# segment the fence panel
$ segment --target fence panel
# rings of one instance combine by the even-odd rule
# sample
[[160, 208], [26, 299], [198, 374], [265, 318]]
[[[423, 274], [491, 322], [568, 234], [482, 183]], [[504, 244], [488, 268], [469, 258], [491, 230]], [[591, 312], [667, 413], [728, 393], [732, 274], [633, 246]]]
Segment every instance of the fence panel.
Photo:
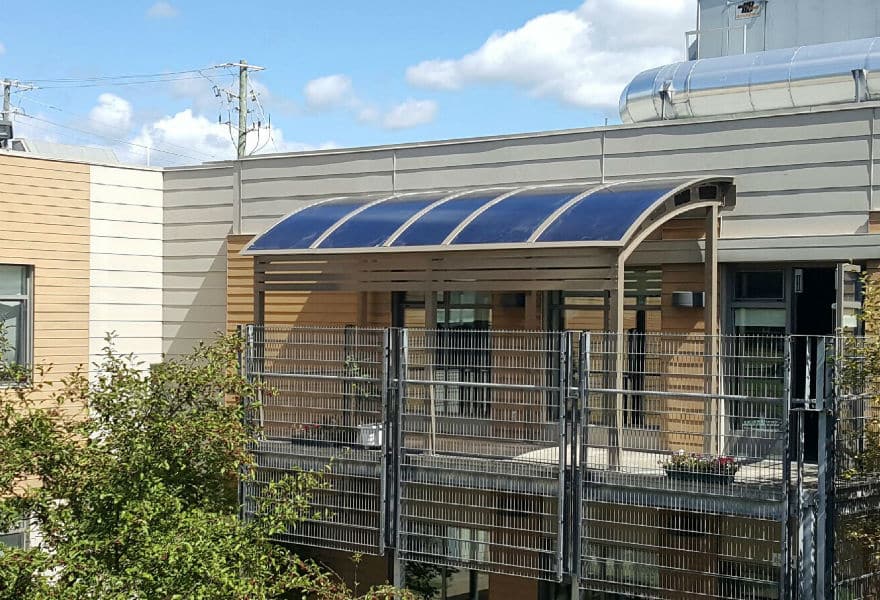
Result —
[[561, 399], [568, 376], [566, 334], [556, 333], [411, 329], [407, 331], [405, 390], [401, 399], [402, 438], [400, 483], [401, 505], [399, 549], [404, 560], [553, 580], [562, 579], [563, 452], [565, 417]]
[[249, 376], [267, 386], [250, 418], [260, 421], [261, 435], [251, 446], [257, 462], [256, 481], [243, 489], [245, 513], [254, 509], [253, 499], [259, 495], [264, 485], [294, 471], [325, 471], [328, 489], [316, 491], [312, 504], [317, 515], [279, 537], [283, 540], [305, 545], [376, 554], [382, 553], [384, 530], [382, 497], [385, 478], [384, 426], [386, 393], [385, 331], [380, 329], [338, 328], [264, 328], [250, 327], [246, 361]]
[[787, 538], [788, 501], [786, 363], [784, 338], [767, 338], [663, 334], [591, 334], [582, 338], [585, 382], [580, 451], [581, 505], [580, 587], [592, 591], [652, 598], [679, 598], [683, 594], [699, 598], [749, 599], [779, 597], [779, 588], [787, 573], [781, 559]]

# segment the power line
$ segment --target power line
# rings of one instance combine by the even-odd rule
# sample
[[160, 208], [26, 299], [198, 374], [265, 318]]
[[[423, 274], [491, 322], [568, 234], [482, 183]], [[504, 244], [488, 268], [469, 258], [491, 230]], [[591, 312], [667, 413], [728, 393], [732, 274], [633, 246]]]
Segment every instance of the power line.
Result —
[[121, 79], [142, 79], [187, 74], [197, 74], [203, 71], [226, 68], [227, 64], [207, 67], [199, 69], [193, 69], [146, 74], [129, 74], [105, 76], [100, 76], [76, 78], [63, 78], [33, 79], [28, 81], [34, 83], [51, 83], [74, 82], [82, 82]]
[[192, 156], [169, 151], [116, 138], [91, 131], [57, 123], [52, 121], [31, 115], [20, 113], [19, 116], [51, 125], [56, 127], [73, 131], [79, 133], [109, 140], [114, 142], [149, 151], [153, 151], [195, 161], [201, 160]]
[[[65, 114], [80, 120], [85, 120], [89, 117], [72, 112], [31, 97], [26, 100]], [[171, 147], [186, 151], [193, 151], [205, 157], [216, 159], [216, 155], [204, 152], [169, 142], [163, 141], [162, 146], [167, 147]], [[91, 135], [113, 139], [105, 135], [93, 131]], [[23, 116], [31, 117], [25, 113], [17, 113]], [[117, 132], [123, 133], [121, 130], [117, 129]], [[19, 109], [21, 106], [21, 102], [19, 102]], [[150, 149], [156, 149], [154, 146]]]
[[200, 76], [187, 76], [185, 77], [173, 77], [157, 79], [151, 79], [136, 81], [107, 81], [66, 85], [36, 85], [35, 89], [45, 90], [50, 89], [73, 89], [82, 88], [105, 87], [143, 85], [200, 79]]

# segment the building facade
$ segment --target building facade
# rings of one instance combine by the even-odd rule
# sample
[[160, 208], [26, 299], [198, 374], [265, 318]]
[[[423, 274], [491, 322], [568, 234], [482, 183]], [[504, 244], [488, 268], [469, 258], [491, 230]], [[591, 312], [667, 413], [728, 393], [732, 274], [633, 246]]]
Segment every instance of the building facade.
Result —
[[[19, 360], [54, 363], [58, 375], [95, 360], [108, 330], [117, 332], [119, 348], [150, 362], [187, 352], [195, 343], [241, 326], [252, 333], [249, 374], [273, 379], [283, 393], [265, 403], [264, 473], [322, 465], [344, 447], [349, 453], [325, 503], [336, 518], [290, 534], [289, 541], [307, 546], [347, 571], [346, 551], [368, 553], [361, 581], [401, 577], [402, 564], [421, 561], [445, 570], [458, 592], [534, 598], [576, 589], [586, 594], [665, 597], [779, 598], [809, 580], [800, 597], [826, 585], [827, 576], [807, 556], [828, 548], [820, 501], [822, 465], [835, 441], [822, 434], [824, 338], [855, 324], [859, 274], [873, 270], [880, 259], [877, 102], [589, 129], [266, 156], [158, 171], [50, 160], [10, 153], [0, 155], [8, 224], [0, 243], [0, 305]], [[413, 201], [396, 235], [439, 208], [492, 192], [446, 236], [451, 240], [493, 207], [539, 210], [547, 227], [601, 191], [666, 189], [634, 216], [625, 236], [577, 241], [564, 249], [541, 245], [537, 227], [522, 243], [486, 247], [395, 250], [391, 238], [327, 252], [320, 246], [358, 212]], [[350, 206], [300, 252], [252, 253], [245, 249], [308, 206]], [[678, 450], [739, 459], [742, 467], [730, 482], [703, 485], [666, 479], [664, 463]], [[858, 397], [840, 414], [854, 440], [868, 413]], [[841, 547], [852, 580], [861, 577], [863, 556]], [[871, 496], [855, 490], [852, 505], [871, 506]], [[302, 438], [316, 426], [325, 439]], [[618, 249], [637, 240], [621, 262]], [[850, 597], [872, 597], [862, 587]]]
[[[836, 585], [842, 597], [871, 597], [859, 553], [841, 546], [835, 560], [818, 490], [843, 485], [818, 478], [836, 444], [861, 438], [852, 408], [864, 400], [841, 399], [841, 421], [848, 435], [829, 441], [822, 411], [826, 337], [855, 324], [859, 274], [873, 270], [879, 257], [875, 103], [488, 138], [260, 157], [165, 171], [165, 351], [176, 354], [218, 329], [252, 325], [251, 373], [281, 388], [259, 416], [267, 434], [259, 453], [266, 474], [322, 465], [343, 447], [354, 453], [333, 480], [338, 494], [320, 501], [337, 518], [290, 533], [289, 541], [311, 547], [343, 569], [346, 551], [376, 556], [368, 571], [373, 580], [396, 577], [407, 562], [425, 562], [447, 570], [459, 591], [534, 598], [571, 589], [601, 597], [807, 598]], [[720, 208], [708, 228], [706, 212], [678, 216], [639, 242], [616, 283], [610, 274], [605, 287], [582, 284], [599, 259], [588, 253], [543, 256], [547, 248], [493, 246], [481, 255], [439, 246], [409, 255], [387, 240], [346, 248], [332, 239], [345, 230], [389, 225], [363, 219], [380, 207], [425, 202], [394, 234], [436, 211], [486, 190], [501, 190], [490, 206], [556, 188], [599, 189], [663, 181], [732, 181], [736, 201]], [[679, 486], [665, 478], [662, 463], [679, 450], [734, 458], [743, 465], [730, 488]], [[248, 245], [307, 214], [311, 206], [350, 206], [311, 238], [290, 237], [273, 251], [251, 252]], [[560, 380], [586, 381], [585, 363], [597, 379], [583, 405], [590, 417], [562, 409], [578, 388], [553, 391]], [[362, 425], [405, 434], [372, 447], [359, 437]], [[871, 496], [840, 487], [838, 497], [865, 509]], [[593, 334], [585, 360], [571, 358], [582, 330]], [[489, 210], [485, 205], [456, 227], [458, 233]], [[382, 341], [405, 326], [407, 343]], [[403, 362], [407, 374], [384, 379]], [[571, 457], [574, 436], [580, 436], [579, 456]], [[519, 369], [510, 368], [508, 355], [520, 356]], [[402, 398], [398, 415], [384, 412]]]
[[[145, 364], [161, 361], [162, 329], [162, 174], [157, 171], [43, 158], [19, 153], [0, 153], [0, 209], [3, 215], [3, 230], [0, 234], [0, 321], [7, 341], [3, 358], [17, 363], [52, 367], [35, 383], [56, 385], [76, 371], [90, 372], [102, 355], [107, 334], [114, 333], [117, 350], [137, 355]], [[31, 532], [25, 528], [2, 538], [5, 543], [26, 544]], [[69, 406], [67, 410], [78, 411], [83, 407]]]

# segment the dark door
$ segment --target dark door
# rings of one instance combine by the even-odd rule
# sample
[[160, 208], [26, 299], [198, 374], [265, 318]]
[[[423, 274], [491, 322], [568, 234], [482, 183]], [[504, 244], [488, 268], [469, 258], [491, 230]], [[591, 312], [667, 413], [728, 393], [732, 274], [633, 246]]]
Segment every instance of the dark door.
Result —
[[[834, 306], [836, 299], [835, 270], [831, 268], [805, 268], [795, 270], [794, 284], [796, 288], [794, 296], [794, 312], [792, 322], [793, 345], [792, 350], [792, 397], [795, 402], [816, 400], [817, 365], [820, 357], [819, 338], [833, 334], [835, 330]], [[814, 463], [817, 459], [817, 431], [818, 421], [816, 412], [808, 412], [805, 416], [804, 441], [804, 459]], [[795, 420], [794, 427], [795, 433], [797, 425]]]

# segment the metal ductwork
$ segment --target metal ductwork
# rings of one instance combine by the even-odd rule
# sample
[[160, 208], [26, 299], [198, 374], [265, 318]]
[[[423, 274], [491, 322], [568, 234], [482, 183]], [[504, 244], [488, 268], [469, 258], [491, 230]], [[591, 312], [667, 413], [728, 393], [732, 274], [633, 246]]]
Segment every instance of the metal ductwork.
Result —
[[880, 38], [864, 39], [676, 63], [645, 71], [636, 76], [624, 90], [620, 100], [620, 116], [625, 123], [704, 117], [778, 109], [786, 109], [871, 100], [880, 100]]

